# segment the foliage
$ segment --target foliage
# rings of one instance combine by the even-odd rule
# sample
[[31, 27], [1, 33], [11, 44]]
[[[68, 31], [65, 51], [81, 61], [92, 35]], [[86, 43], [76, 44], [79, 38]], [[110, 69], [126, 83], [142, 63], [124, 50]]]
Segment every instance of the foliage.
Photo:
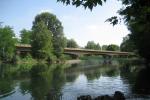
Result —
[[67, 48], [78, 48], [78, 45], [74, 39], [71, 39], [67, 40]]
[[46, 24], [45, 26], [44, 22], [40, 21], [42, 22], [38, 22], [33, 28], [33, 32], [31, 36], [31, 39], [32, 43], [31, 41], [32, 51], [33, 57], [40, 59], [46, 59], [52, 55], [52, 49], [53, 51], [52, 42], [52, 35], [51, 31], [48, 30]]
[[102, 50], [107, 50], [107, 46], [109, 45], [102, 45]]
[[57, 18], [56, 16], [50, 13], [46, 12], [42, 13], [36, 16], [35, 19], [33, 23], [33, 28], [32, 26], [33, 30], [35, 26], [36, 27], [39, 22], [43, 21], [45, 25], [46, 29], [47, 27], [50, 34], [52, 37], [52, 41], [53, 45], [54, 53], [58, 59], [59, 58], [62, 56], [62, 55], [64, 48], [66, 44], [63, 32], [63, 27], [61, 23]]
[[119, 21], [117, 16], [113, 16], [113, 17], [107, 19], [105, 22], [111, 22], [109, 23], [113, 25], [113, 26], [117, 24], [119, 23], [117, 22], [121, 22], [121, 19], [119, 19]]
[[0, 80], [0, 94], [1, 96], [6, 94], [11, 93], [14, 88], [13, 89], [13, 84], [12, 80], [8, 79], [4, 79], [0, 78], [1, 82]]
[[93, 42], [95, 41], [88, 41], [87, 46], [86, 44], [85, 48], [88, 49], [101, 50], [101, 48], [98, 42], [97, 44], [95, 43]]
[[21, 58], [20, 59], [20, 63], [25, 63], [33, 65], [34, 64], [38, 62], [36, 60], [32, 58], [32, 56], [28, 53], [25, 57]]
[[23, 29], [19, 32], [22, 33], [20, 35], [21, 39], [21, 43], [24, 44], [30, 44], [31, 42], [31, 31], [29, 30]]
[[109, 44], [111, 45], [108, 45], [106, 50], [111, 51], [119, 51], [119, 46], [114, 44]]
[[104, 1], [105, 2], [107, 0], [57, 0], [58, 2], [62, 2], [67, 5], [71, 4], [77, 6], [75, 7], [82, 6], [85, 8], [87, 8], [87, 7], [92, 10], [93, 8], [94, 7], [98, 5], [102, 5]]
[[123, 38], [123, 41], [120, 46], [120, 50], [123, 51], [130, 52], [134, 52], [135, 50], [135, 45], [131, 39], [130, 38], [128, 34], [127, 36]]
[[3, 27], [1, 25], [0, 30], [0, 59], [6, 61], [11, 60], [14, 55], [15, 51], [14, 52], [15, 48], [15, 38], [14, 40], [15, 35], [11, 27], [7, 26]]
[[122, 1], [122, 2], [125, 6], [126, 4], [126, 8], [121, 9], [119, 12], [120, 15], [124, 16], [124, 20], [130, 31], [131, 32], [130, 37], [134, 43], [139, 54], [147, 60], [147, 64], [148, 63], [150, 62], [150, 35], [149, 37], [150, 30], [149, 25], [150, 27], [150, 4], [149, 0], [130, 0], [130, 2], [127, 0]]

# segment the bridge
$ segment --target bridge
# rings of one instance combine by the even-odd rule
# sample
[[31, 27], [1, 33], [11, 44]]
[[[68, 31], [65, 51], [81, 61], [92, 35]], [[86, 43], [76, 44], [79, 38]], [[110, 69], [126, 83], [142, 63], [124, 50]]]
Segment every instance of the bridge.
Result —
[[[127, 52], [113, 51], [109, 51], [95, 50], [87, 49], [73, 48], [64, 48], [64, 54], [77, 55], [75, 56], [84, 55], [118, 55], [125, 56], [134, 55], [134, 53], [132, 52]], [[16, 52], [19, 54], [23, 54], [32, 52], [31, 51], [31, 45], [17, 44], [16, 47]]]
[[19, 54], [24, 54], [32, 52], [31, 51], [31, 45], [25, 44], [17, 44], [15, 45], [16, 47], [16, 53]]
[[121, 55], [124, 56], [133, 55], [135, 54], [131, 52], [127, 52], [113, 51], [108, 51], [96, 50], [86, 49], [72, 48], [65, 48], [64, 51], [65, 54], [69, 54], [80, 55], [80, 54], [87, 55]]

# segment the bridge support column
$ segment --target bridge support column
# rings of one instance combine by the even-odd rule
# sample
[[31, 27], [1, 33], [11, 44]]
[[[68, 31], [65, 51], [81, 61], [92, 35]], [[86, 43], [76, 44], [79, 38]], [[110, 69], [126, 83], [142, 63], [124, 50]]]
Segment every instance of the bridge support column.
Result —
[[20, 51], [16, 51], [16, 55], [20, 55], [21, 52]]
[[111, 55], [103, 55], [104, 62], [102, 63], [105, 64], [112, 64], [112, 60], [113, 56]]

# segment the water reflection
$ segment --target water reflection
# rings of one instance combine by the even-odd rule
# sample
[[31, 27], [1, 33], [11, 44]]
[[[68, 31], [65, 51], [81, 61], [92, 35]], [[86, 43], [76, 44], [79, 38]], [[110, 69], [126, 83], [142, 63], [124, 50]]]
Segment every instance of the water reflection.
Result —
[[10, 66], [7, 64], [8, 65], [0, 64], [0, 96], [7, 96], [13, 93], [14, 85], [13, 87], [14, 84], [12, 79], [11, 74]]
[[[92, 60], [89, 65], [89, 63], [84, 62], [80, 64], [72, 65], [72, 67], [65, 69], [64, 68], [65, 65], [54, 65], [38, 64], [33, 66], [29, 65], [7, 65], [1, 64], [0, 67], [0, 95], [4, 95], [5, 94], [10, 93], [9, 95], [5, 95], [5, 97], [0, 97], [7, 100], [20, 100], [18, 99], [27, 100], [31, 99], [36, 100], [76, 100], [77, 97], [81, 95], [90, 95], [93, 97], [95, 97], [99, 95], [103, 95], [107, 94], [110, 95], [114, 94], [115, 91], [122, 91], [125, 95], [126, 97], [131, 99], [136, 97], [141, 98], [147, 98], [147, 95], [146, 97], [142, 97], [139, 93], [145, 94], [145, 95], [150, 93], [149, 83], [149, 77], [148, 77], [150, 72], [146, 70], [144, 71], [140, 70], [138, 65], [133, 65], [131, 62], [130, 64], [126, 63], [118, 65], [119, 64], [115, 62], [117, 61], [112, 61], [112, 64], [103, 64], [103, 61], [100, 61], [94, 65]], [[143, 74], [138, 74], [138, 73], [142, 73]]]
[[145, 66], [141, 65], [139, 67], [139, 63], [138, 65], [132, 62], [132, 63], [130, 62], [128, 63], [123, 64], [123, 66], [121, 68], [121, 75], [120, 73], [121, 77], [125, 80], [123, 80], [125, 84], [128, 83], [129, 83], [129, 84], [131, 88], [132, 94], [134, 94], [133, 96], [137, 97], [135, 98], [140, 98], [141, 100], [141, 97], [149, 99], [150, 97], [150, 69], [147, 69]]
[[136, 79], [136, 82], [133, 89], [134, 92], [140, 94], [150, 94], [150, 69], [145, 69], [147, 68], [143, 69], [140, 71], [139, 72]]

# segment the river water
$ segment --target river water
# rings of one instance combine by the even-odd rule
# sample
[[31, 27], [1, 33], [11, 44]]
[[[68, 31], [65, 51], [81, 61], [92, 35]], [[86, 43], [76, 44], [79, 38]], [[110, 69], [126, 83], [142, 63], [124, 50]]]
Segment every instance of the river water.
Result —
[[1, 64], [0, 67], [0, 100], [77, 100], [77, 96], [78, 97], [82, 95], [91, 95], [93, 99], [94, 97], [102, 95], [106, 95], [106, 94], [111, 96], [113, 95], [115, 91], [119, 91], [123, 92], [127, 100], [150, 100], [150, 96], [148, 93], [142, 92], [137, 92], [139, 88], [135, 87], [136, 81], [136, 77], [138, 72], [137, 68], [140, 66], [134, 65], [125, 64], [123, 65], [121, 64], [117, 61], [113, 61], [113, 63], [109, 64], [105, 64], [101, 62], [97, 63], [90, 61], [86, 61], [79, 64], [74, 64], [69, 67], [64, 69], [64, 67], [69, 66], [67, 65], [54, 65], [38, 64], [33, 66], [31, 65], [11, 65]]

